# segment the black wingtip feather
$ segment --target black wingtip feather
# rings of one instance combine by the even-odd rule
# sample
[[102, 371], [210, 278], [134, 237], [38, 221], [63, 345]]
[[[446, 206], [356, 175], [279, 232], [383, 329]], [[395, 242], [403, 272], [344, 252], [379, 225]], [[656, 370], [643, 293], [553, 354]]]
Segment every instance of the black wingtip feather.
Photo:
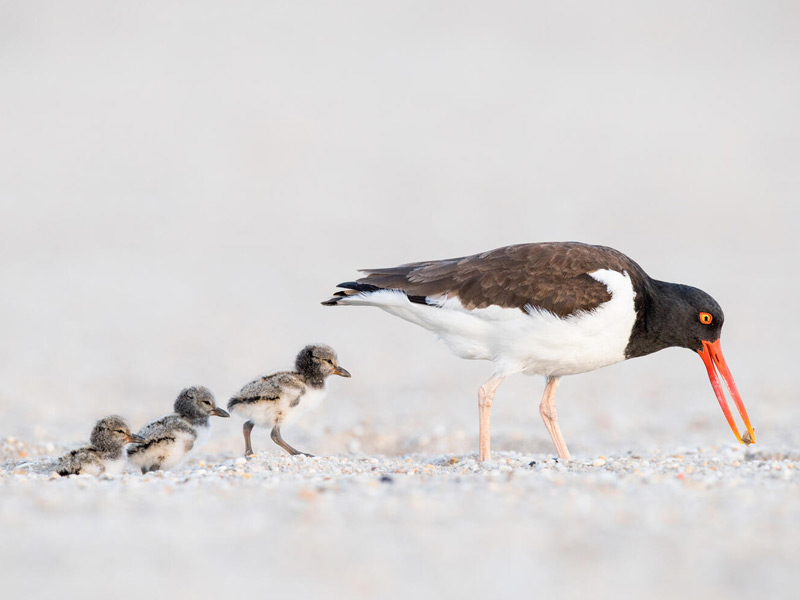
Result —
[[[350, 281], [338, 284], [337, 287], [358, 292], [375, 292], [387, 289], [370, 284]], [[350, 295], [343, 291], [338, 291], [333, 294], [334, 297], [320, 303], [325, 306], [334, 306], [338, 304], [339, 299]], [[420, 304], [431, 305], [425, 296], [417, 295], [412, 295], [406, 294], [410, 302]]]
[[361, 292], [372, 292], [381, 290], [383, 288], [370, 284], [362, 283], [352, 281], [348, 282], [344, 282], [337, 285], [336, 287]]

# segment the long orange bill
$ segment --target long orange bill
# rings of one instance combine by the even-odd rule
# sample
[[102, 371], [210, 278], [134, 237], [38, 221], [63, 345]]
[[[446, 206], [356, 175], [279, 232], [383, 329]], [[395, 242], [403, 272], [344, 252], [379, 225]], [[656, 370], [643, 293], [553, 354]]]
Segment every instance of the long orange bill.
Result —
[[[744, 405], [733, 378], [723, 356], [719, 338], [714, 342], [702, 341], [703, 349], [698, 352], [707, 369], [709, 378], [719, 403], [731, 429], [740, 443], [755, 443], [755, 435]], [[740, 434], [729, 407], [717, 374], [717, 369], [721, 375], [730, 394], [734, 401], [747, 429], [747, 433], [744, 440]]]

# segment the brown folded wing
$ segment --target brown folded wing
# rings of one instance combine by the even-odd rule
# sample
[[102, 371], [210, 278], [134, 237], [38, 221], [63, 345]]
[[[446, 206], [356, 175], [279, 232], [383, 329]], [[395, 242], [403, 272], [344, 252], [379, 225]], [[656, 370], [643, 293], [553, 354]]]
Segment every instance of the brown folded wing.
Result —
[[491, 305], [525, 310], [527, 306], [546, 310], [563, 317], [582, 310], [592, 310], [610, 299], [606, 286], [588, 275], [600, 269], [609, 269], [628, 272], [636, 279], [643, 273], [636, 263], [623, 254], [611, 248], [574, 242], [558, 242], [513, 245], [466, 257], [406, 264], [393, 268], [361, 270], [368, 275], [349, 284], [341, 284], [348, 290], [338, 294], [347, 295], [378, 289], [401, 290], [411, 298], [436, 300], [445, 297], [457, 297], [466, 308], [485, 308]]

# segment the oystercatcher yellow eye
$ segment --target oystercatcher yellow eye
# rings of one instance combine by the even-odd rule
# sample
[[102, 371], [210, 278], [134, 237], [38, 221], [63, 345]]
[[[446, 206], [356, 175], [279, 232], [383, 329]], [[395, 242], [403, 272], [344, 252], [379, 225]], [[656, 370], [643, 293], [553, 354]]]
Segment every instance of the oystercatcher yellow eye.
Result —
[[701, 323], [706, 324], [706, 325], [711, 323], [713, 319], [713, 316], [709, 313], [705, 312], [701, 312], [700, 314], [699, 312], [699, 319]]

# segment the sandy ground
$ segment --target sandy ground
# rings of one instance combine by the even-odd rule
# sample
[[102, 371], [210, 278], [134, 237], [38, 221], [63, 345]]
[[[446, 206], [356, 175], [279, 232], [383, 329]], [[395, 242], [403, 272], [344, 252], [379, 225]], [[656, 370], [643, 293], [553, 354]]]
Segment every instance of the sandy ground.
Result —
[[[250, 460], [212, 455], [178, 471], [98, 479], [87, 476], [61, 478], [5, 463], [2, 474], [3, 564], [9, 567], [3, 583], [16, 597], [50, 597], [66, 589], [87, 598], [108, 597], [108, 587], [124, 598], [154, 591], [184, 597], [235, 596], [259, 593], [319, 598], [386, 597], [512, 597], [540, 588], [560, 598], [582, 598], [613, 592], [615, 596], [659, 598], [792, 597], [797, 581], [793, 568], [800, 545], [795, 528], [800, 519], [800, 453], [769, 453], [719, 447], [601, 457], [563, 464], [545, 454], [498, 453], [493, 461], [478, 464], [474, 455], [348, 456], [292, 458], [263, 453]], [[30, 562], [46, 567], [46, 577], [35, 579], [14, 567]], [[26, 449], [22, 443], [4, 443], [4, 455]]]
[[[4, 598], [138, 598], [164, 590], [178, 597], [283, 596], [317, 598], [553, 597], [684, 598], [796, 597], [799, 516], [800, 409], [796, 360], [800, 204], [799, 11], [796, 2], [753, 3], [521, 2], [489, 7], [478, 2], [243, 2], [35, 3], [0, 2], [0, 243], [0, 595]], [[477, 466], [477, 388], [491, 373], [491, 365], [457, 360], [428, 333], [375, 310], [321, 307], [336, 283], [355, 277], [355, 269], [468, 254], [511, 243], [571, 239], [606, 244], [630, 254], [654, 277], [696, 285], [711, 293], [725, 309], [724, 350], [757, 431], [757, 446], [736, 447], [696, 355], [675, 349], [565, 380], [558, 391], [559, 418], [575, 462], [557, 464], [537, 411], [542, 379], [517, 376], [502, 384], [493, 409], [494, 463]], [[283, 458], [264, 430], [253, 434], [258, 457], [243, 464], [240, 420], [218, 420], [201, 454], [174, 472], [104, 479], [50, 478], [46, 459], [85, 442], [96, 419], [117, 412], [136, 428], [168, 412], [180, 388], [202, 384], [214, 391], [220, 404], [257, 375], [289, 367], [301, 346], [316, 341], [331, 343], [354, 378], [334, 380], [324, 406], [283, 431], [288, 442], [321, 458]]]

